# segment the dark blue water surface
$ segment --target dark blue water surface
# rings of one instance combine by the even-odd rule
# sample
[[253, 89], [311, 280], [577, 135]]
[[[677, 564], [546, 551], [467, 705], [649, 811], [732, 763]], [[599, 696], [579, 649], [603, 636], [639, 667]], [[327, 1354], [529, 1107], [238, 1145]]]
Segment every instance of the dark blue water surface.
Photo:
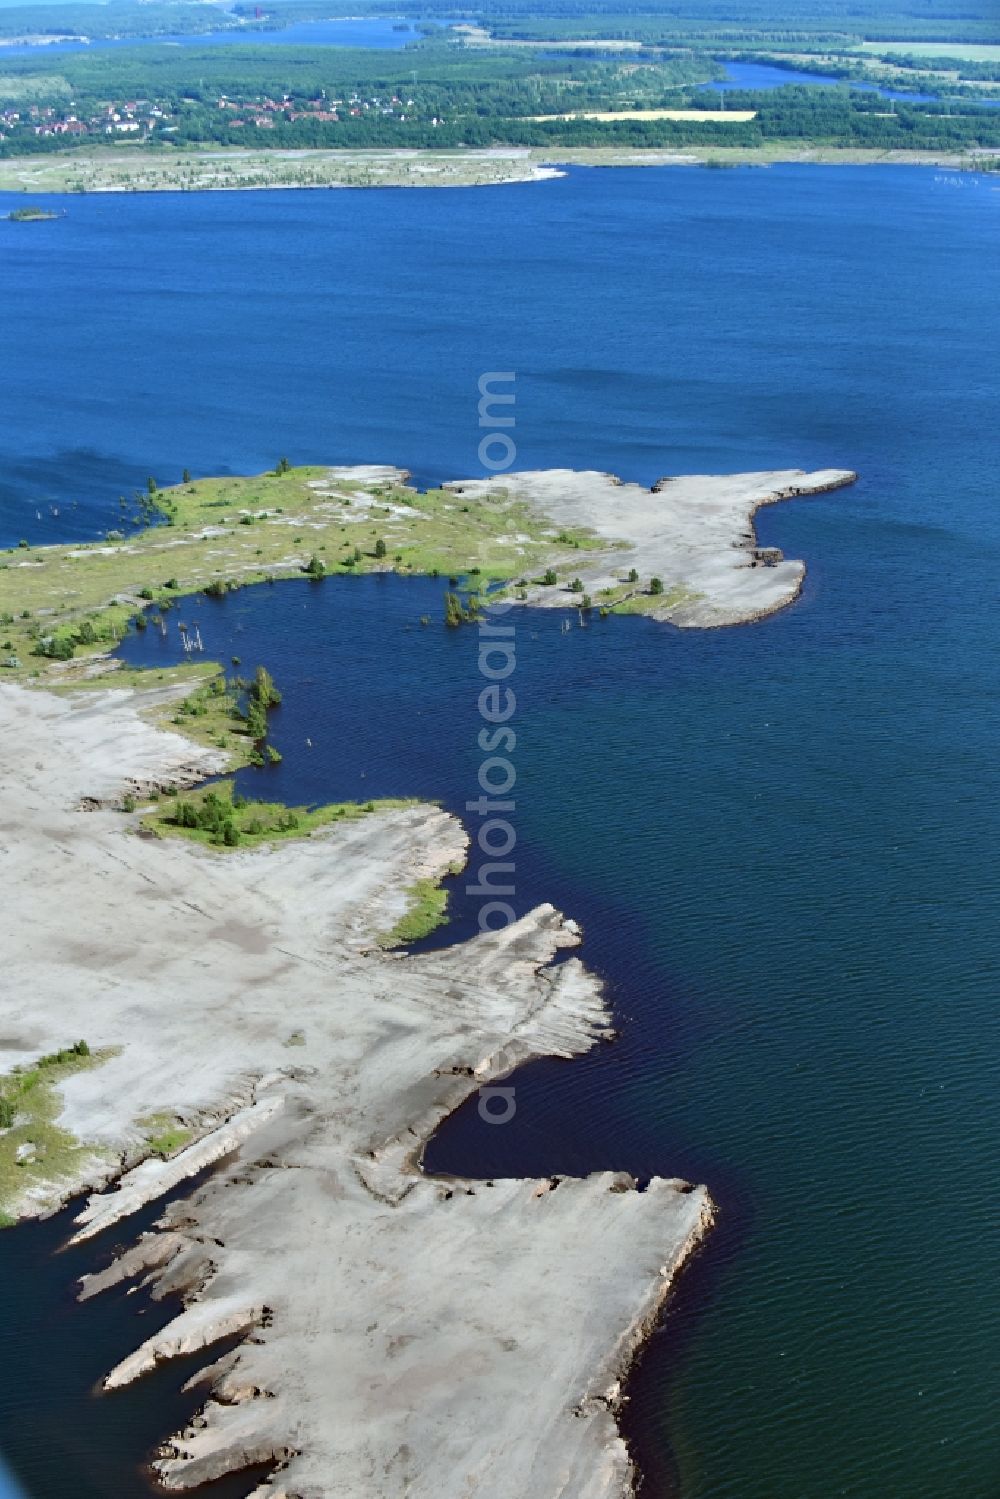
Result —
[[147, 37], [100, 38], [0, 47], [0, 59], [56, 53], [131, 48], [136, 46], [161, 45], [188, 47], [223, 46], [236, 43], [255, 44], [334, 46], [383, 50], [403, 47], [419, 39], [412, 21], [408, 21], [406, 30], [394, 29], [402, 23], [398, 18], [372, 17], [294, 23], [282, 29], [232, 28], [223, 31], [200, 34], [162, 35]]
[[[910, 168], [581, 172], [545, 185], [449, 192], [292, 193], [71, 200], [65, 221], [0, 227], [0, 309], [8, 367], [0, 392], [3, 535], [96, 535], [115, 522], [118, 492], [146, 476], [262, 468], [276, 458], [398, 461], [426, 480], [476, 472], [478, 376], [515, 369], [518, 464], [602, 467], [647, 484], [663, 473], [843, 464], [861, 472], [855, 488], [762, 511], [761, 539], [809, 562], [802, 600], [773, 619], [741, 629], [686, 633], [641, 620], [517, 614], [517, 905], [549, 898], [584, 924], [584, 956], [607, 980], [621, 1039], [576, 1063], [538, 1063], [517, 1074], [517, 1118], [499, 1130], [460, 1110], [429, 1148], [429, 1166], [484, 1175], [623, 1167], [709, 1182], [721, 1220], [635, 1377], [627, 1427], [656, 1499], [996, 1499], [1000, 1484], [993, 1370], [1000, 1329], [996, 1284], [997, 958], [998, 515], [996, 498], [999, 313], [994, 288], [1000, 195], [989, 181]], [[284, 763], [240, 781], [292, 802], [397, 793], [433, 795], [456, 809], [477, 792], [476, 633], [442, 628], [440, 581], [367, 578], [284, 583], [184, 605], [215, 655], [268, 664], [286, 694], [272, 732]], [[87, 1396], [105, 1339], [109, 1367], [125, 1334], [111, 1310], [86, 1362], [72, 1349], [52, 1397], [66, 1432], [116, 1447], [115, 1483], [81, 1492], [132, 1499], [158, 1399], [169, 1426], [177, 1380], [166, 1370], [129, 1429], [113, 1404]], [[53, 1420], [42, 1380], [25, 1397], [12, 1362], [0, 1368], [0, 1429], [19, 1434], [8, 1454], [35, 1499], [64, 1499], [66, 1490], [30, 1440]], [[27, 1339], [64, 1287], [58, 1263], [20, 1250], [21, 1230], [0, 1238], [0, 1312]], [[125, 656], [153, 664], [178, 656], [177, 632], [129, 639]], [[453, 933], [470, 925], [459, 879]]]

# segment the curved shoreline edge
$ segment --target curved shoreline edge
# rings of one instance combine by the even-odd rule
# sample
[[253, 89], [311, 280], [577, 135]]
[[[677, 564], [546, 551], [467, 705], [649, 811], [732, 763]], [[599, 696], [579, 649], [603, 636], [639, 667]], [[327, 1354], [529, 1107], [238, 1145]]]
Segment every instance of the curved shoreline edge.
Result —
[[[706, 1189], [658, 1178], [641, 1191], [625, 1173], [603, 1172], [582, 1179], [442, 1181], [421, 1174], [417, 1158], [431, 1131], [479, 1085], [531, 1056], [577, 1056], [607, 1038], [610, 1018], [600, 984], [576, 957], [551, 961], [581, 939], [573, 922], [543, 905], [503, 931], [420, 956], [380, 952], [373, 936], [402, 907], [414, 876], [432, 877], [465, 855], [466, 834], [452, 816], [428, 805], [385, 811], [299, 842], [218, 858], [183, 840], [141, 841], [128, 835], [131, 819], [101, 808], [130, 775], [161, 779], [211, 768], [211, 756], [139, 717], [140, 694], [115, 691], [70, 698], [0, 686], [0, 814], [8, 833], [8, 983], [2, 1003], [5, 1066], [29, 1062], [72, 1032], [109, 1059], [60, 1081], [61, 1124], [94, 1151], [72, 1177], [30, 1188], [22, 1208], [47, 1213], [86, 1184], [98, 1188], [77, 1219], [80, 1236], [97, 1234], [217, 1160], [218, 1171], [109, 1268], [85, 1284], [84, 1295], [141, 1272], [160, 1294], [181, 1293], [185, 1310], [106, 1377], [110, 1390], [175, 1354], [204, 1349], [237, 1332], [248, 1336], [203, 1375], [210, 1392], [201, 1417], [167, 1443], [154, 1465], [162, 1483], [179, 1490], [267, 1459], [279, 1465], [257, 1499], [349, 1492], [386, 1499], [404, 1492], [506, 1499], [511, 1492], [618, 1499], [632, 1492], [633, 1470], [614, 1418], [623, 1376], [683, 1261], [711, 1224]], [[148, 1158], [147, 1122], [169, 1114], [195, 1141], [165, 1159]]]
[[[201, 1415], [160, 1450], [154, 1471], [178, 1491], [263, 1461], [277, 1464], [256, 1499], [327, 1499], [332, 1481], [373, 1499], [409, 1495], [625, 1499], [636, 1477], [616, 1420], [623, 1379], [685, 1260], [712, 1224], [708, 1189], [658, 1177], [641, 1189], [625, 1172], [482, 1183], [424, 1176], [420, 1154], [438, 1124], [479, 1088], [535, 1056], [576, 1057], [611, 1037], [602, 985], [577, 957], [552, 961], [581, 940], [574, 922], [544, 904], [503, 930], [418, 956], [382, 952], [377, 938], [406, 912], [414, 881], [438, 879], [464, 861], [467, 837], [458, 820], [430, 805], [399, 806], [328, 826], [306, 839], [218, 856], [184, 840], [135, 839], [143, 814], [109, 810], [145, 785], [190, 784], [224, 767], [227, 754], [147, 723], [141, 712], [177, 690], [103, 689], [61, 696], [0, 682], [0, 818], [8, 834], [8, 988], [1, 1003], [4, 1072], [84, 1037], [98, 1065], [57, 1079], [59, 1127], [79, 1146], [47, 1179], [44, 1158], [15, 1205], [20, 1214], [49, 1212], [86, 1187], [95, 1190], [77, 1218], [77, 1240], [95, 1236], [214, 1164], [217, 1172], [83, 1289], [83, 1296], [141, 1274], [157, 1296], [180, 1293], [184, 1310], [105, 1377], [113, 1390], [169, 1359], [244, 1333], [238, 1346], [198, 1377], [210, 1391]], [[537, 567], [540, 557], [573, 564], [573, 584], [534, 582], [519, 592], [534, 607], [578, 607], [581, 589], [683, 627], [716, 627], [763, 617], [798, 595], [805, 565], [758, 546], [751, 519], [760, 505], [853, 482], [846, 469], [668, 478], [647, 489], [604, 474], [554, 470], [447, 484], [426, 512], [400, 469], [372, 466], [295, 472], [281, 494], [309, 496], [308, 518], [279, 509], [280, 526], [348, 529], [344, 511], [381, 522], [391, 547], [425, 525], [451, 528], [466, 548], [473, 514], [484, 516]], [[66, 567], [83, 582], [89, 560], [118, 580], [121, 565], [140, 574], [113, 608], [140, 606], [143, 568], [161, 572], [165, 548], [181, 574], [199, 542], [217, 563], [221, 543], [242, 528], [238, 480], [234, 517], [186, 534], [169, 525], [109, 547], [45, 548], [16, 563], [64, 588]], [[205, 585], [201, 574], [172, 580], [176, 596]], [[82, 589], [92, 608], [110, 597]]]
[[416, 189], [498, 186], [549, 181], [561, 177], [572, 167], [766, 167], [792, 164], [850, 166], [880, 165], [932, 167], [953, 171], [975, 171], [991, 158], [989, 151], [914, 151], [828, 146], [806, 142], [774, 143], [761, 147], [611, 147], [547, 148], [523, 147], [457, 148], [446, 152], [423, 148], [324, 149], [210, 148], [170, 154], [131, 149], [126, 155], [75, 150], [4, 158], [0, 163], [0, 190], [28, 194], [80, 194], [359, 189], [398, 187]]
[[[422, 493], [408, 484], [408, 471], [388, 464], [287, 466], [259, 476], [188, 481], [150, 496], [167, 524], [151, 525], [144, 509], [144, 530], [108, 533], [106, 541], [10, 548], [3, 566], [0, 663], [5, 681], [38, 679], [38, 660], [48, 658], [42, 685], [69, 688], [118, 668], [106, 655], [139, 615], [170, 611], [183, 597], [206, 591], [221, 599], [230, 589], [292, 577], [315, 582], [347, 573], [386, 572], [467, 579], [466, 588], [501, 587], [489, 595], [537, 607], [588, 608], [613, 613], [643, 613], [681, 627], [708, 628], [755, 621], [793, 602], [801, 589], [806, 565], [758, 545], [752, 518], [761, 505], [849, 486], [858, 476], [848, 469], [787, 470], [661, 478], [650, 489], [599, 471], [545, 470], [455, 481]], [[190, 663], [173, 677], [205, 675], [204, 664]]]

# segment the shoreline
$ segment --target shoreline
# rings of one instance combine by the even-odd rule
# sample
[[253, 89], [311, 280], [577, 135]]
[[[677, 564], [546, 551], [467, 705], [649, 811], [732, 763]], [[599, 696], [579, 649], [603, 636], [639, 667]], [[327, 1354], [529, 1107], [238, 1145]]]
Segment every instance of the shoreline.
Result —
[[110, 193], [189, 192], [358, 189], [380, 187], [425, 188], [501, 186], [548, 181], [561, 177], [572, 167], [700, 167], [705, 169], [791, 165], [841, 166], [898, 165], [973, 172], [997, 158], [998, 152], [913, 152], [815, 146], [801, 142], [787, 147], [581, 147], [577, 148], [501, 147], [445, 151], [411, 148], [358, 151], [331, 149], [277, 150], [215, 147], [173, 154], [144, 151], [86, 153], [79, 150], [0, 158], [0, 192], [81, 196]]
[[[361, 1492], [373, 1467], [388, 1472], [405, 1448], [407, 1480], [454, 1499], [474, 1468], [483, 1499], [519, 1492], [558, 1499], [568, 1480], [579, 1499], [630, 1499], [636, 1472], [617, 1423], [627, 1373], [659, 1320], [676, 1275], [715, 1220], [708, 1189], [667, 1177], [640, 1186], [625, 1172], [484, 1181], [425, 1175], [421, 1157], [436, 1128], [474, 1093], [535, 1057], [577, 1057], [613, 1037], [603, 985], [574, 954], [582, 938], [575, 922], [543, 904], [504, 929], [417, 954], [382, 950], [382, 936], [412, 910], [415, 886], [463, 865], [468, 835], [455, 817], [427, 804], [380, 805], [301, 837], [221, 853], [182, 838], [141, 839], [144, 787], [196, 782], [225, 766], [226, 752], [148, 723], [141, 713], [175, 703], [186, 685], [77, 691], [62, 665], [52, 666], [65, 696], [0, 682], [0, 804], [16, 881], [3, 1016], [5, 1072], [57, 1051], [69, 1035], [86, 1037], [88, 1065], [51, 1078], [60, 1138], [27, 1162], [23, 1190], [1, 1203], [8, 1217], [46, 1215], [87, 1189], [72, 1243], [88, 1240], [200, 1176], [146, 1235], [82, 1284], [83, 1299], [133, 1277], [182, 1301], [177, 1317], [104, 1374], [104, 1390], [122, 1388], [172, 1356], [205, 1350], [207, 1401], [199, 1417], [163, 1444], [152, 1468], [165, 1487], [181, 1490], [265, 1460], [278, 1466], [257, 1497], [290, 1493], [286, 1480], [321, 1496], [334, 1470]], [[751, 518], [760, 505], [853, 483], [846, 469], [662, 479], [649, 490], [606, 474], [553, 470], [445, 485], [426, 516], [400, 469], [370, 466], [281, 472], [251, 480], [198, 481], [159, 495], [169, 523], [107, 546], [15, 550], [17, 572], [34, 582], [59, 558], [81, 584], [88, 558], [112, 572], [114, 608], [143, 606], [137, 580], [123, 597], [115, 569], [144, 556], [159, 575], [166, 547], [177, 567], [174, 595], [196, 591], [178, 549], [203, 544], [216, 566], [228, 518], [256, 543], [268, 514], [240, 505], [247, 484], [311, 502], [312, 513], [274, 512], [277, 526], [303, 530], [333, 508], [339, 530], [378, 514], [391, 549], [407, 527], [452, 525], [463, 548], [473, 519], [510, 513], [538, 559], [561, 557], [596, 591], [631, 561], [662, 569], [667, 587], [643, 596], [643, 611], [702, 629], [762, 617], [797, 595], [805, 565], [759, 554]], [[523, 601], [541, 607], [571, 607], [565, 585], [535, 580]], [[393, 1398], [401, 1383], [429, 1394], [429, 1404]], [[236, 1335], [239, 1345], [213, 1364], [213, 1345]], [[197, 529], [200, 503], [213, 509], [213, 525]], [[129, 911], [127, 945], [112, 913]], [[41, 912], [30, 892], [44, 888], [52, 898]], [[642, 603], [630, 583], [618, 604]], [[538, 1369], [557, 1369], [539, 1388]]]
[[[463, 854], [466, 836], [454, 817], [426, 806], [389, 811], [296, 843], [215, 859], [183, 840], [141, 842], [129, 835], [138, 815], [78, 810], [83, 797], [100, 800], [140, 771], [167, 779], [191, 746], [142, 722], [136, 693], [107, 692], [95, 703], [1, 686], [3, 809], [20, 890], [49, 889], [51, 921], [30, 902], [34, 923], [13, 916], [4, 1012], [5, 1061], [28, 1061], [65, 1031], [89, 1029], [105, 1061], [60, 1082], [61, 1124], [95, 1152], [70, 1180], [29, 1192], [29, 1208], [47, 1213], [87, 1183], [104, 1187], [77, 1216], [80, 1237], [100, 1232], [225, 1156], [228, 1162], [83, 1290], [85, 1296], [142, 1271], [185, 1300], [182, 1312], [106, 1377], [105, 1388], [119, 1387], [166, 1358], [244, 1331], [250, 1337], [204, 1376], [212, 1391], [202, 1417], [168, 1443], [154, 1466], [162, 1482], [181, 1488], [265, 1458], [282, 1464], [274, 1495], [295, 1482], [322, 1494], [330, 1471], [362, 1477], [407, 1445], [411, 1472], [440, 1495], [458, 1494], [470, 1460], [504, 1475], [476, 1490], [501, 1499], [513, 1472], [523, 1493], [558, 1496], [568, 1466], [580, 1495], [612, 1499], [631, 1493], [632, 1467], [614, 1419], [624, 1374], [656, 1319], [678, 1268], [709, 1228], [713, 1210], [705, 1189], [657, 1178], [641, 1192], [625, 1173], [486, 1183], [425, 1177], [416, 1160], [433, 1129], [480, 1085], [534, 1056], [575, 1056], [607, 1039], [610, 1017], [600, 984], [574, 955], [551, 967], [557, 951], [580, 944], [575, 924], [543, 905], [505, 931], [411, 958], [378, 952], [372, 939], [416, 872], [437, 873]], [[142, 1129], [169, 1110], [194, 1138], [161, 1160], [141, 1144]], [[386, 1399], [402, 1378], [432, 1392], [429, 1414]], [[107, 912], [130, 911], [127, 954]], [[305, 1042], [289, 1053], [286, 1031], [298, 1020]], [[49, 928], [38, 961], [38, 922]], [[560, 1371], [539, 1387], [539, 1367]], [[447, 1369], [467, 1370], [458, 1389]]]
[[[644, 614], [682, 628], [714, 628], [759, 620], [795, 601], [801, 590], [806, 564], [758, 544], [752, 516], [761, 505], [853, 485], [857, 475], [848, 469], [664, 477], [648, 488], [596, 471], [546, 470], [453, 481], [423, 493], [409, 485], [407, 472], [389, 465], [310, 466], [248, 477], [189, 481], [149, 496], [164, 524], [150, 524], [150, 510], [139, 512], [144, 530], [110, 533], [104, 542], [10, 548], [4, 565], [7, 608], [0, 620], [0, 667], [7, 682], [44, 678], [43, 685], [73, 687], [121, 669], [107, 657], [128, 629], [155, 626], [186, 597], [206, 592], [220, 599], [238, 588], [292, 577], [318, 585], [333, 577], [370, 571], [441, 577], [443, 589], [461, 586], [481, 604], [486, 585], [499, 585], [489, 597], [539, 607]], [[202, 660], [175, 669], [169, 683], [202, 679], [219, 668]]]

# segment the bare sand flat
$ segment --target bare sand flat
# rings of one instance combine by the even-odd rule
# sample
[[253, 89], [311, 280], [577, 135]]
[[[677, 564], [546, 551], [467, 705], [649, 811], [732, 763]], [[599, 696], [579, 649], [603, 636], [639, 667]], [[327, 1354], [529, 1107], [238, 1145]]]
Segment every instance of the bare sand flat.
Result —
[[[852, 484], [857, 476], [852, 471], [831, 469], [806, 473], [801, 470], [663, 478], [649, 490], [600, 472], [552, 470], [507, 474], [492, 480], [461, 481], [445, 487], [466, 497], [485, 497], [500, 488], [514, 494], [560, 527], [583, 526], [616, 546], [614, 551], [578, 551], [572, 563], [587, 595], [597, 604], [605, 594], [620, 598], [622, 581], [636, 571], [636, 597], [645, 611], [681, 627], [717, 627], [756, 620], [784, 607], [798, 596], [807, 570], [803, 561], [785, 559], [778, 550], [758, 547], [752, 517], [761, 506], [789, 498], [813, 495]], [[528, 588], [526, 602], [539, 607], [565, 607], [568, 601], [563, 580], [557, 586]], [[661, 594], [649, 596], [650, 578], [657, 577], [663, 585]]]
[[[159, 1292], [182, 1289], [186, 1307], [168, 1327], [107, 1375], [110, 1386], [126, 1383], [171, 1354], [202, 1348], [243, 1329], [249, 1338], [205, 1376], [205, 1416], [168, 1444], [157, 1466], [165, 1483], [178, 1490], [271, 1455], [283, 1465], [259, 1496], [366, 1499], [618, 1498], [630, 1492], [631, 1466], [613, 1418], [622, 1374], [685, 1256], [710, 1222], [705, 1189], [657, 1179], [641, 1194], [627, 1177], [471, 1183], [424, 1178], [418, 1157], [434, 1125], [484, 1080], [534, 1055], [574, 1056], [603, 1041], [610, 1021], [600, 984], [577, 958], [551, 960], [580, 939], [573, 923], [544, 905], [504, 931], [416, 958], [380, 952], [374, 937], [404, 911], [413, 879], [438, 876], [464, 854], [466, 835], [454, 818], [431, 806], [408, 807], [337, 825], [305, 841], [224, 855], [183, 841], [137, 838], [130, 815], [80, 804], [117, 797], [128, 777], [164, 780], [213, 768], [209, 755], [139, 719], [137, 695], [121, 690], [71, 698], [0, 686], [0, 824], [3, 834], [5, 984], [0, 1002], [1, 1070], [84, 1038], [108, 1060], [59, 1082], [60, 1122], [85, 1148], [61, 1180], [32, 1179], [17, 1208], [43, 1212], [86, 1184], [99, 1189], [77, 1220], [84, 1237], [122, 1218], [214, 1160], [225, 1164], [86, 1293], [127, 1274], [150, 1273]], [[148, 1155], [152, 1119], [188, 1130], [191, 1143], [162, 1160]]]

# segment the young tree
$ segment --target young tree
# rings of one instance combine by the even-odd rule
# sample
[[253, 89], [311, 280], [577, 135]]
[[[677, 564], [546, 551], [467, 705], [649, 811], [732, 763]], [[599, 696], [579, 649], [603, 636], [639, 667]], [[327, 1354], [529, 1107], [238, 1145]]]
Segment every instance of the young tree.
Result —
[[664, 589], [662, 580], [658, 577], [653, 576], [650, 582], [650, 593], [654, 595], [659, 595], [663, 593]]
[[452, 628], [460, 626], [466, 619], [466, 613], [459, 596], [453, 592], [449, 591], [444, 594], [445, 610], [445, 622], [448, 627]]
[[266, 710], [279, 704], [282, 700], [282, 694], [275, 684], [272, 676], [265, 666], [261, 665], [256, 670], [255, 677], [250, 689], [250, 695]]
[[376, 540], [374, 548], [374, 555], [376, 559], [383, 559], [386, 555], [387, 549], [385, 541], [381, 537]]

